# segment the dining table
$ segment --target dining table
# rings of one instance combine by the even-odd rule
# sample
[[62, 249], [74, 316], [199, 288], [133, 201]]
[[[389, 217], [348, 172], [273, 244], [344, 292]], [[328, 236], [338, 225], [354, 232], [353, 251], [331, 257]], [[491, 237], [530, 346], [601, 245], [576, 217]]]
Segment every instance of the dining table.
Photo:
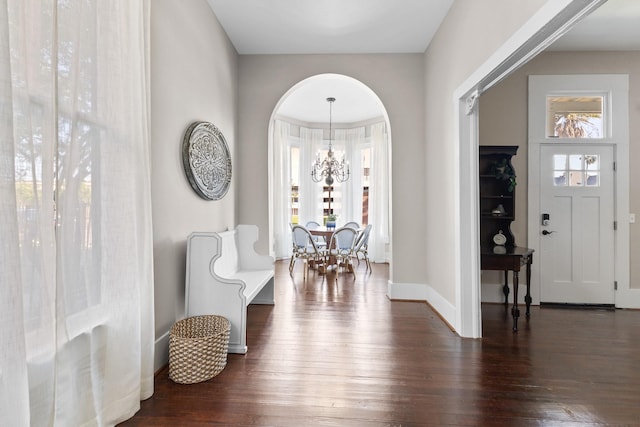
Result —
[[[336, 228], [329, 228], [323, 227], [321, 228], [309, 229], [310, 234], [315, 236], [323, 237], [328, 247], [331, 241], [331, 238]], [[324, 268], [319, 268], [318, 271], [319, 273], [323, 274], [325, 273]], [[316, 267], [313, 264], [312, 267]], [[329, 261], [331, 262], [331, 258]], [[334, 261], [335, 263], [335, 258]]]
[[330, 228], [330, 229], [323, 227], [322, 228], [310, 229], [309, 230], [310, 234], [316, 236], [320, 236], [324, 238], [328, 244], [335, 230], [335, 228]]
[[[338, 228], [332, 228], [320, 227], [322, 228], [309, 229], [310, 234], [314, 236], [320, 236], [324, 238], [326, 242], [328, 250], [331, 243], [331, 238], [333, 234]], [[328, 263], [332, 265], [336, 263], [336, 260], [334, 256], [330, 256]], [[357, 240], [357, 235], [363, 230], [356, 230], [357, 233], [356, 238]], [[319, 269], [320, 274], [325, 272]]]

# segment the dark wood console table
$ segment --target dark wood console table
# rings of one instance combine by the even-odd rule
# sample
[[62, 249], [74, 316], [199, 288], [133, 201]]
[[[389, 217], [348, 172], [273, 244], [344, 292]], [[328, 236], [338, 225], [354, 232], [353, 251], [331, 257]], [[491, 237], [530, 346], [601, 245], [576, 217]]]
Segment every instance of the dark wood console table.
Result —
[[[513, 304], [512, 308], [513, 326], [513, 331], [517, 332], [517, 322], [520, 315], [520, 311], [518, 307], [518, 295], [519, 273], [522, 266], [526, 266], [526, 293], [525, 297], [526, 309], [526, 317], [530, 318], [530, 307], [532, 299], [530, 292], [531, 266], [533, 259], [533, 249], [521, 247], [501, 247], [494, 250], [494, 246], [481, 246], [481, 270], [499, 270], [504, 272], [505, 283], [503, 287], [503, 292], [505, 296], [505, 308], [508, 308], [508, 296], [509, 292], [508, 281], [508, 272], [513, 271]], [[499, 252], [504, 251], [504, 253]]]

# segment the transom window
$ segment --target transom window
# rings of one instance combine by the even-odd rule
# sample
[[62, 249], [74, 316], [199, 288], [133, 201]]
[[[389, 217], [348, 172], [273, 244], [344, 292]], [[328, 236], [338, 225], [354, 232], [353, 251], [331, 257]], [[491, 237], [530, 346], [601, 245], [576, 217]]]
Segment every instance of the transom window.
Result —
[[603, 108], [605, 100], [603, 96], [547, 96], [547, 134], [550, 138], [589, 139], [600, 139], [604, 137], [604, 124]]

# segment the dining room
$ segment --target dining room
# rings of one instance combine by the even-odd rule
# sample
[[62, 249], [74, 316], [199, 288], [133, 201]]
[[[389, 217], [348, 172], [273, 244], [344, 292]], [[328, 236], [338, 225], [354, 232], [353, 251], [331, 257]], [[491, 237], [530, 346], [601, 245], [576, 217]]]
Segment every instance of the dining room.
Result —
[[[277, 259], [294, 259], [295, 253], [293, 226], [307, 228], [315, 243], [321, 244], [321, 251], [330, 247], [334, 232], [346, 227], [355, 229], [352, 251], [356, 252], [357, 243], [361, 244], [360, 250], [366, 250], [366, 263], [391, 263], [390, 227], [391, 171], [391, 134], [388, 116], [381, 101], [373, 91], [361, 82], [348, 76], [333, 74], [324, 74], [310, 77], [293, 86], [279, 101], [272, 115], [269, 139], [270, 180], [269, 185], [271, 240], [272, 255]], [[361, 247], [366, 228], [367, 246]]]

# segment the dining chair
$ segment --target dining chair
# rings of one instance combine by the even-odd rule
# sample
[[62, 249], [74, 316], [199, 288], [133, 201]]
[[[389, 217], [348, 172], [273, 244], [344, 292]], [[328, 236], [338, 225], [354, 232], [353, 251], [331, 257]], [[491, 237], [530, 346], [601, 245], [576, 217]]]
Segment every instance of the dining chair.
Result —
[[335, 261], [336, 272], [341, 267], [346, 268], [353, 273], [354, 279], [356, 278], [356, 273], [351, 261], [357, 234], [355, 229], [348, 227], [341, 227], [333, 233], [327, 250], [325, 256], [326, 257], [325, 264], [326, 268], [328, 268], [330, 262]]
[[292, 228], [292, 255], [290, 260], [289, 269], [291, 275], [298, 259], [302, 259], [304, 264], [303, 273], [303, 278], [307, 279], [309, 267], [312, 262], [315, 266], [324, 265], [325, 255], [325, 251], [319, 248], [309, 231], [306, 227], [299, 225], [294, 225]]
[[356, 231], [360, 229], [360, 224], [354, 221], [350, 221], [346, 223], [343, 227], [347, 227], [355, 229]]
[[[325, 238], [321, 236], [312, 236], [312, 237], [321, 250], [325, 248], [326, 248], [327, 243]], [[305, 227], [309, 230], [314, 230], [321, 229], [322, 227], [319, 222], [313, 221], [308, 221], [305, 225]]]
[[366, 263], [367, 267], [367, 271], [372, 271], [371, 264], [368, 255], [368, 242], [370, 233], [372, 228], [372, 224], [368, 224], [365, 228], [359, 235], [354, 248], [354, 254], [358, 262], [358, 266], [360, 263], [360, 255], [362, 255]]

